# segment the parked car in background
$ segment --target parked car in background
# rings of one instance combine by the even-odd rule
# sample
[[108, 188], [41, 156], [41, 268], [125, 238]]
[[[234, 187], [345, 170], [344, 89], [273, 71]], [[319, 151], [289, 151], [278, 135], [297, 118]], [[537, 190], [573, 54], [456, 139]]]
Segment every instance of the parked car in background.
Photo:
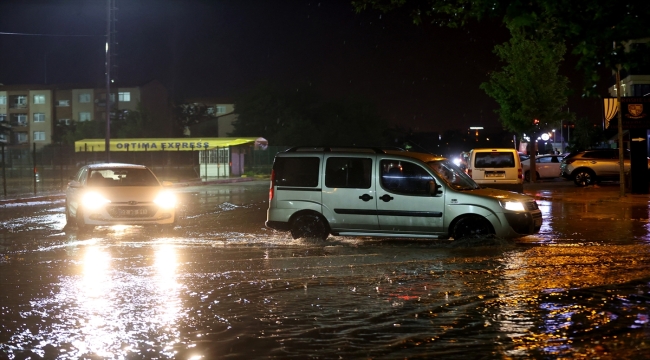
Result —
[[[607, 149], [595, 149], [576, 152], [572, 152], [563, 159], [560, 165], [561, 175], [566, 178], [574, 181], [577, 186], [585, 186], [594, 184], [599, 181], [606, 180], [613, 180], [615, 181], [620, 179], [619, 149]], [[626, 173], [630, 171], [630, 154], [629, 150], [624, 150], [624, 170]], [[650, 167], [650, 159], [649, 161], [649, 169]]]
[[479, 148], [470, 150], [467, 174], [478, 184], [482, 186], [523, 193], [523, 172], [521, 164], [520, 156], [516, 150], [512, 148]]
[[[562, 155], [540, 155], [535, 157], [536, 177], [537, 179], [541, 179], [556, 178], [561, 177], [560, 164], [562, 159]], [[524, 178], [526, 181], [530, 181], [530, 159], [522, 160], [522, 167], [524, 174]]]
[[82, 166], [68, 184], [66, 192], [65, 209], [66, 220], [69, 225], [76, 224], [79, 230], [91, 230], [94, 226], [105, 225], [160, 225], [173, 226], [176, 221], [176, 201], [175, 196], [169, 189], [165, 189], [163, 185], [149, 168], [142, 165], [109, 163]]

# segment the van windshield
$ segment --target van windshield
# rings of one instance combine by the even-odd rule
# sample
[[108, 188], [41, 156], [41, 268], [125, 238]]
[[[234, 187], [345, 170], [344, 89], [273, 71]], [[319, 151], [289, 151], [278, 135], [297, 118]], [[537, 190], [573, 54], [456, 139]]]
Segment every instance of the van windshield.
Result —
[[427, 161], [427, 165], [444, 181], [451, 187], [457, 190], [471, 190], [480, 188], [480, 186], [470, 177], [450, 160], [443, 160]]

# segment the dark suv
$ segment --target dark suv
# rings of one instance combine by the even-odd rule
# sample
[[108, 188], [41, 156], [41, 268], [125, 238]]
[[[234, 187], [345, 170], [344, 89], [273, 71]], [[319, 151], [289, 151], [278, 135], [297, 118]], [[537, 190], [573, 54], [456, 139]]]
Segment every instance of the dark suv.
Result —
[[[576, 152], [572, 152], [563, 159], [560, 165], [560, 170], [563, 177], [574, 181], [576, 185], [581, 186], [591, 185], [601, 180], [620, 180], [620, 174], [619, 149], [593, 149]], [[624, 170], [627, 174], [630, 169], [630, 155], [629, 150], [624, 150]]]

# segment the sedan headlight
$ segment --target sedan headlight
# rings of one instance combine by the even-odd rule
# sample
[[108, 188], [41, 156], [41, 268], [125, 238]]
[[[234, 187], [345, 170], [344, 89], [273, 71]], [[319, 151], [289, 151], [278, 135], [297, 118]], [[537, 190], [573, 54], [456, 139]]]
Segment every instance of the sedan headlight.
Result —
[[522, 202], [516, 201], [500, 201], [500, 204], [504, 209], [514, 211], [524, 211], [525, 209], [524, 205]]
[[164, 209], [168, 209], [173, 208], [176, 206], [176, 197], [172, 192], [168, 191], [163, 191], [158, 194], [158, 196], [154, 199], [154, 203], [158, 205], [160, 207]]
[[84, 194], [81, 200], [83, 207], [87, 209], [97, 209], [108, 203], [112, 202], [97, 192], [91, 191]]

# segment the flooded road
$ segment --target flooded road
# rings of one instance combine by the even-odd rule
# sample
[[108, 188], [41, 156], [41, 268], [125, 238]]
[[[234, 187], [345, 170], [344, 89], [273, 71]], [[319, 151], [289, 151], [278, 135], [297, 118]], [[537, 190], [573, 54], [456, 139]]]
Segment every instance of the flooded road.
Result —
[[528, 358], [642, 358], [650, 352], [650, 231], [647, 204], [539, 200], [545, 223], [539, 235], [475, 246], [447, 241], [330, 237], [326, 243], [307, 242], [264, 228], [268, 191], [267, 181], [178, 189], [184, 204], [185, 221], [171, 233], [140, 227], [99, 227], [87, 235], [64, 229], [63, 202], [5, 205], [0, 211], [0, 359], [203, 359], [232, 358], [328, 359], [349, 358], [400, 359], [406, 358], [487, 359]]

